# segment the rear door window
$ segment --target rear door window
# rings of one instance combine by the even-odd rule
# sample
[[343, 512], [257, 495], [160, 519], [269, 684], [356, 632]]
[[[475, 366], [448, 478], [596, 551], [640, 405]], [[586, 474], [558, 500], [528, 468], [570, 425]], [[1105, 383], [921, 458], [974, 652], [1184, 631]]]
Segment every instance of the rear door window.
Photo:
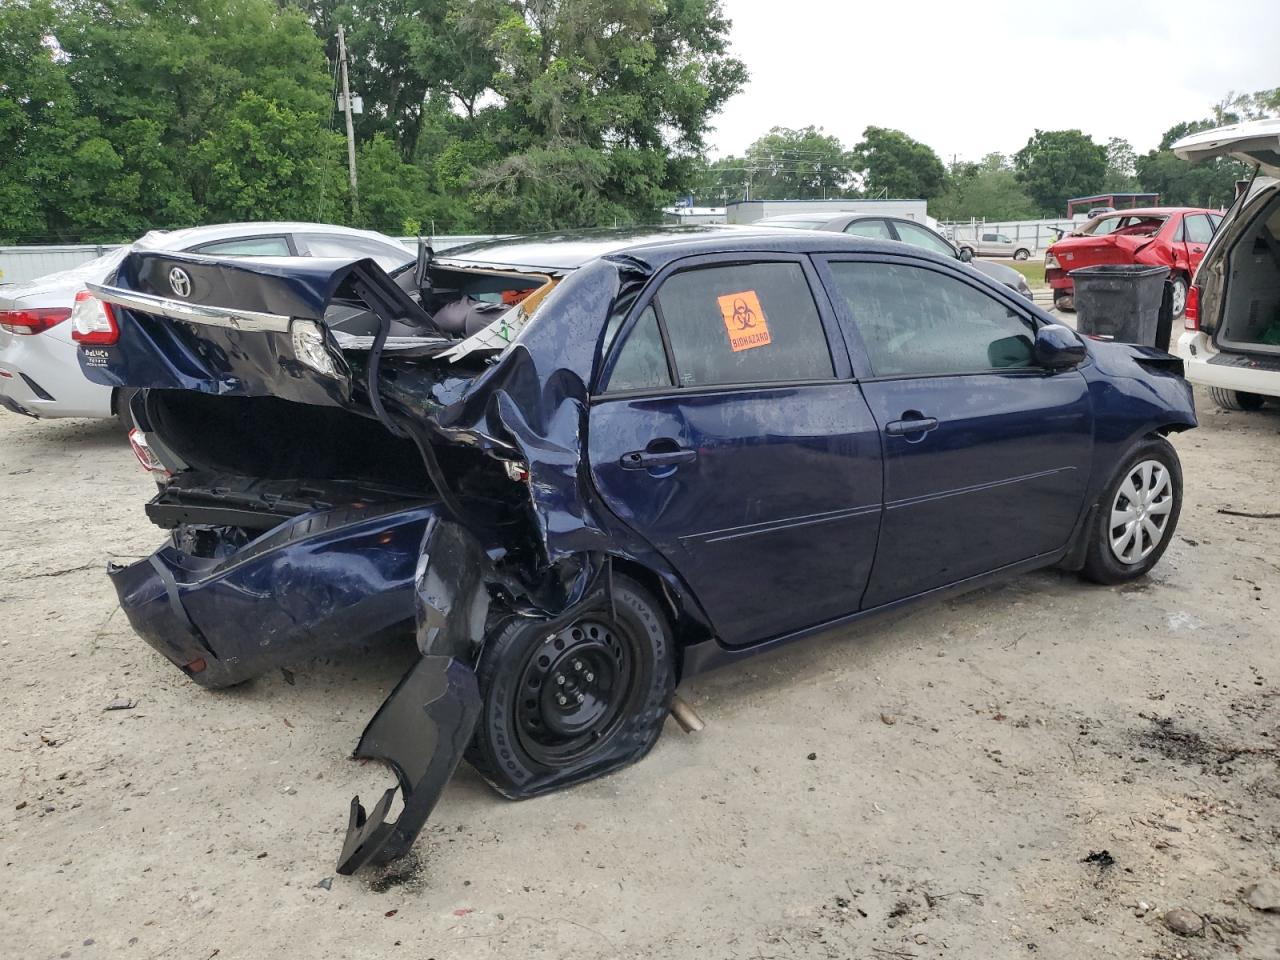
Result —
[[299, 233], [294, 235], [301, 254], [308, 256], [326, 258], [344, 258], [369, 257], [375, 260], [384, 270], [393, 269], [414, 259], [414, 254], [400, 244], [392, 245], [381, 243], [368, 237], [344, 235], [312, 234]]
[[664, 282], [653, 302], [666, 330], [679, 387], [689, 387], [829, 379], [835, 374], [823, 325], [802, 265], [795, 262], [764, 262], [699, 268], [675, 274]]
[[1184, 217], [1184, 233], [1186, 242], [1193, 243], [1207, 243], [1212, 239], [1213, 227], [1207, 215], [1197, 214]]
[[892, 239], [887, 223], [878, 219], [866, 219], [864, 220], [856, 220], [847, 225], [843, 232], [850, 235], [876, 239]]
[[833, 293], [844, 301], [861, 338], [876, 377], [923, 376], [986, 372], [1034, 366], [1034, 325], [996, 297], [938, 271], [908, 265], [870, 262], [832, 262], [829, 267], [836, 285]]
[[672, 382], [665, 351], [654, 308], [650, 306], [644, 310], [619, 350], [606, 388], [612, 392], [670, 387]]

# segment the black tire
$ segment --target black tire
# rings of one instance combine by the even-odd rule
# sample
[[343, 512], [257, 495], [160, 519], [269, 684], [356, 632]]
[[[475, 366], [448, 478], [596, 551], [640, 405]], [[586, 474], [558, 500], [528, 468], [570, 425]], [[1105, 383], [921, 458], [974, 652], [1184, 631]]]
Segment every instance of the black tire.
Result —
[[1185, 314], [1187, 294], [1189, 289], [1189, 282], [1185, 276], [1179, 275], [1174, 275], [1170, 281], [1174, 287], [1171, 299], [1171, 303], [1176, 304], [1181, 303], [1181, 309], [1176, 309], [1173, 314], [1173, 319], [1175, 322], [1181, 319]]
[[1025, 261], [1029, 259], [1030, 253], [1028, 249], [1020, 248], [1014, 251], [1013, 258], [1017, 261]]
[[1059, 311], [1068, 312], [1074, 312], [1074, 303], [1072, 295], [1056, 296], [1054, 300], [1054, 309]]
[[[1179, 458], [1171, 444], [1162, 437], [1152, 436], [1147, 438], [1130, 450], [1099, 498], [1089, 537], [1082, 574], [1085, 578], [1101, 584], [1117, 584], [1133, 580], [1148, 573], [1160, 559], [1175, 534], [1182, 504], [1183, 482]], [[1148, 554], [1135, 562], [1126, 563], [1113, 551], [1111, 543], [1112, 508], [1118, 501], [1122, 486], [1144, 461], [1157, 461], [1167, 469], [1171, 484], [1171, 505], [1159, 540]]]
[[1265, 402], [1265, 397], [1257, 394], [1231, 390], [1218, 387], [1208, 387], [1210, 397], [1217, 406], [1225, 410], [1234, 411], [1256, 411], [1262, 408]]
[[[476, 670], [483, 704], [476, 731], [466, 754], [468, 761], [498, 792], [511, 799], [523, 799], [598, 777], [641, 759], [653, 747], [661, 733], [676, 686], [675, 652], [671, 628], [661, 606], [648, 592], [627, 577], [614, 576], [612, 612], [606, 597], [576, 612], [555, 631], [543, 620], [525, 617], [510, 619], [486, 641]], [[556, 703], [564, 695], [568, 705]]]

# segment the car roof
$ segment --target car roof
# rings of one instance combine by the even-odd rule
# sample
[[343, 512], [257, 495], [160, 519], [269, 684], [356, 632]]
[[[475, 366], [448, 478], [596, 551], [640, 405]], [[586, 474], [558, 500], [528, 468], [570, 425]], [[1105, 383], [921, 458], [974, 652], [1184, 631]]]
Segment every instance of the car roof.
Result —
[[1206, 213], [1219, 212], [1208, 208], [1186, 207], [1151, 207], [1147, 208], [1120, 209], [1100, 214], [1096, 218], [1120, 216], [1159, 216], [1164, 217], [1179, 213]]
[[360, 237], [376, 241], [398, 243], [393, 239], [377, 232], [324, 223], [288, 221], [257, 221], [206, 225], [172, 230], [152, 230], [134, 243], [137, 249], [185, 249], [193, 245], [227, 239], [246, 237], [276, 236], [282, 234], [319, 234]]
[[[763, 253], [877, 252], [904, 253], [904, 245], [896, 241], [862, 238], [836, 232], [733, 225], [684, 225], [617, 228], [561, 232], [480, 242], [442, 252], [437, 259], [442, 263], [464, 266], [508, 267], [514, 269], [559, 273], [573, 270], [595, 259], [610, 255], [628, 255], [656, 268], [683, 257], [702, 254], [744, 252]], [[922, 250], [918, 252], [939, 260], [945, 259]]]

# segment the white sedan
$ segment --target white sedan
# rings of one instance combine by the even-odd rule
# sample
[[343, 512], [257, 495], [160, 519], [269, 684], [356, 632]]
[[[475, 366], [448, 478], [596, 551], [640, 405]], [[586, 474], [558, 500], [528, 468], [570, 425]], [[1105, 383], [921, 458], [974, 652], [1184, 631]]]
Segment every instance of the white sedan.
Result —
[[102, 307], [87, 291], [85, 283], [106, 281], [131, 249], [184, 251], [219, 256], [263, 256], [370, 257], [388, 271], [413, 260], [413, 253], [393, 238], [379, 233], [326, 224], [265, 222], [213, 225], [170, 231], [152, 231], [132, 245], [122, 247], [83, 265], [27, 282], [0, 286], [0, 407], [37, 418], [94, 417], [124, 416], [126, 393], [89, 382], [80, 369], [70, 320], [74, 311], [88, 314]]

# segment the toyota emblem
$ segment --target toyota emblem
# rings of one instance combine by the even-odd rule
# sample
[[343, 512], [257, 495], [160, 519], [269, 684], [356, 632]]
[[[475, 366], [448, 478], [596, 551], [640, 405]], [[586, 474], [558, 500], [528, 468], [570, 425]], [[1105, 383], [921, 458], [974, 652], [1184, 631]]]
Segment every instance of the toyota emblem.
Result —
[[168, 278], [171, 289], [175, 295], [182, 298], [186, 298], [190, 296], [192, 287], [192, 282], [188, 273], [181, 268], [175, 266], [169, 271]]

